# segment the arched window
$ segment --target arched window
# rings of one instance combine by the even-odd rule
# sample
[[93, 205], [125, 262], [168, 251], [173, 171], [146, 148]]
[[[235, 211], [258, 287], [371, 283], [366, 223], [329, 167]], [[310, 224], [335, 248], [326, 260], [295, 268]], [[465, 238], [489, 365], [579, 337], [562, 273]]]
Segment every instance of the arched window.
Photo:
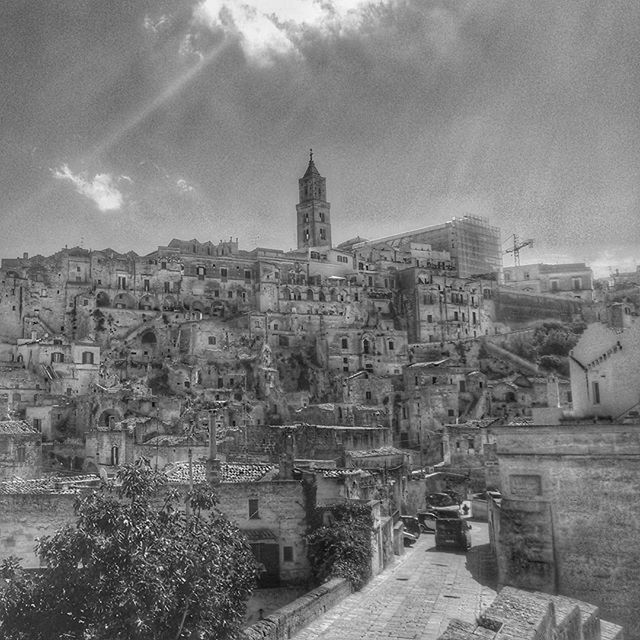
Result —
[[369, 354], [370, 352], [370, 342], [368, 339], [364, 339], [363, 342], [363, 353], [365, 354]]

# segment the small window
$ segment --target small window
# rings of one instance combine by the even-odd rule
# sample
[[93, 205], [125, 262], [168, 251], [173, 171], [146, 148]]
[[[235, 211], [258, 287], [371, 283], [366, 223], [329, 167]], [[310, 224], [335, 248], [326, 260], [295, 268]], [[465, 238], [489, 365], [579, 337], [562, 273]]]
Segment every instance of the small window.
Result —
[[393, 341], [389, 341], [388, 346], [389, 350], [392, 351], [394, 350], [394, 343]]
[[33, 418], [32, 421], [33, 427], [39, 431], [41, 431], [42, 427], [42, 420], [39, 418]]
[[372, 392], [368, 390], [365, 392], [365, 396], [367, 400], [371, 400], [372, 398]]
[[208, 339], [208, 344], [211, 345], [215, 345], [216, 343], [216, 337], [214, 336], [209, 336]]
[[26, 456], [26, 449], [24, 445], [19, 445], [17, 448], [17, 462], [22, 463], [20, 462], [25, 462]]
[[86, 351], [82, 353], [82, 364], [90, 364], [90, 365], [94, 364], [94, 353], [89, 351]]
[[249, 519], [260, 519], [259, 510], [259, 503], [258, 499], [249, 499]]
[[244, 279], [248, 281], [252, 280], [251, 279], [251, 271], [245, 269], [244, 272]]
[[170, 282], [164, 282], [164, 292], [166, 293], [170, 293]]
[[220, 274], [222, 278], [226, 278], [228, 274], [228, 271], [226, 267], [221, 267], [220, 270]]
[[161, 269], [166, 270], [167, 268], [167, 263], [165, 262], [161, 262]]
[[294, 562], [293, 547], [291, 546], [284, 546], [283, 549], [283, 561], [286, 562]]
[[600, 397], [599, 382], [592, 382], [593, 402], [593, 404], [600, 404]]
[[233, 291], [228, 291], [227, 294], [228, 299], [232, 299], [233, 297]]
[[347, 349], [348, 347], [348, 339], [346, 338], [342, 338], [341, 341], [341, 348], [343, 349]]

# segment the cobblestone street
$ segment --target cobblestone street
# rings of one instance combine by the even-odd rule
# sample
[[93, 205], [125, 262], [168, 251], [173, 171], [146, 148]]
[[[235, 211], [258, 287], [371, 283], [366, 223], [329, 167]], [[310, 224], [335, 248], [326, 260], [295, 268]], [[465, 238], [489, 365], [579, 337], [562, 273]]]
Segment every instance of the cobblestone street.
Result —
[[436, 550], [433, 534], [423, 534], [413, 548], [409, 548], [391, 567], [376, 577], [362, 590], [350, 596], [294, 636], [294, 640], [354, 640], [359, 639], [374, 640], [393, 638], [424, 640], [436, 640], [445, 629], [451, 617], [473, 622], [477, 614], [492, 602], [496, 594], [496, 573], [494, 560], [489, 546], [487, 523], [472, 522], [472, 549], [467, 553], [454, 551]]

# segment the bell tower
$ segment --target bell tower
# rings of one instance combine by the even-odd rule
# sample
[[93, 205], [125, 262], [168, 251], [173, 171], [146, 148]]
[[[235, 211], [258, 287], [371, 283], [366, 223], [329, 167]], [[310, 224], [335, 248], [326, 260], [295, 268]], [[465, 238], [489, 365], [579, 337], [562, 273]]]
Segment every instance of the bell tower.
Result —
[[303, 177], [299, 179], [299, 202], [296, 206], [297, 216], [297, 249], [305, 249], [309, 247], [331, 247], [330, 203], [326, 201], [326, 179], [320, 175], [313, 161], [313, 151], [310, 150], [309, 164]]

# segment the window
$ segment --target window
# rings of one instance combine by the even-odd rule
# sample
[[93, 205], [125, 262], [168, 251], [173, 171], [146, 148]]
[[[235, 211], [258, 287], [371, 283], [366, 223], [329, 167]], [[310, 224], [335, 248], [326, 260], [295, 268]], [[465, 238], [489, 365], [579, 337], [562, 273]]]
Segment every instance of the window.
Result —
[[40, 418], [33, 418], [32, 421], [33, 427], [39, 431], [41, 431], [42, 426], [42, 422]]
[[326, 232], [324, 228], [320, 228], [319, 232], [321, 241], [322, 240], [326, 240]]
[[24, 445], [19, 445], [17, 448], [17, 462], [22, 463], [20, 462], [25, 462], [26, 454], [26, 449]]
[[90, 364], [90, 365], [94, 364], [94, 353], [89, 351], [86, 351], [82, 352], [82, 364]]
[[203, 266], [198, 266], [197, 269], [196, 268], [198, 280], [204, 280], [206, 274], [206, 270]]
[[209, 336], [208, 339], [208, 344], [211, 345], [215, 345], [216, 343], [216, 337], [214, 336]]
[[284, 347], [288, 347], [289, 345], [289, 340], [288, 336], [283, 335], [279, 335], [278, 339], [279, 345], [280, 346]]
[[117, 283], [118, 289], [126, 289], [126, 277], [124, 276], [118, 276], [118, 285]]
[[551, 291], [558, 291], [559, 289], [559, 281], [557, 280], [551, 280], [550, 283], [551, 287]]
[[294, 562], [293, 547], [291, 546], [284, 546], [283, 549], [283, 561], [286, 562]]
[[259, 503], [258, 499], [249, 499], [249, 519], [260, 519], [259, 512]]
[[363, 339], [363, 353], [365, 354], [369, 354], [370, 352], [370, 344], [369, 340], [365, 339], [364, 341]]
[[348, 339], [346, 338], [342, 338], [341, 341], [341, 348], [343, 349], [347, 349], [348, 347]]
[[167, 263], [165, 262], [161, 262], [161, 269], [166, 270], [167, 268]]
[[395, 347], [394, 348], [394, 343], [393, 341], [389, 341], [388, 345], [388, 349], [391, 351], [393, 351]]
[[166, 293], [170, 293], [170, 282], [164, 282], [164, 292]]
[[228, 274], [228, 271], [226, 267], [221, 267], [220, 270], [220, 275], [222, 278], [226, 278]]
[[372, 398], [372, 392], [369, 390], [368, 389], [365, 393], [365, 397], [367, 400], [371, 400]]
[[457, 311], [454, 311], [453, 315], [454, 317], [454, 321], [458, 321], [459, 319], [459, 315]]
[[600, 397], [599, 382], [592, 382], [593, 404], [600, 404]]
[[144, 279], [143, 283], [143, 287], [144, 291], [148, 292], [150, 289], [150, 280], [148, 279]]
[[324, 212], [320, 212], [319, 217], [320, 217], [320, 221], [323, 222], [325, 221], [325, 216]]
[[582, 288], [582, 279], [579, 277], [576, 277], [572, 278], [572, 286], [573, 290], [581, 290]]
[[227, 294], [228, 299], [232, 299], [233, 297], [233, 291], [228, 291]]
[[251, 271], [246, 269], [244, 271], [244, 278], [246, 281], [250, 281], [251, 279]]
[[54, 363], [60, 363], [64, 362], [64, 354], [60, 352], [53, 352], [51, 356], [51, 362]]
[[433, 316], [430, 314], [428, 314], [427, 317], [427, 322], [429, 323], [433, 323]]

